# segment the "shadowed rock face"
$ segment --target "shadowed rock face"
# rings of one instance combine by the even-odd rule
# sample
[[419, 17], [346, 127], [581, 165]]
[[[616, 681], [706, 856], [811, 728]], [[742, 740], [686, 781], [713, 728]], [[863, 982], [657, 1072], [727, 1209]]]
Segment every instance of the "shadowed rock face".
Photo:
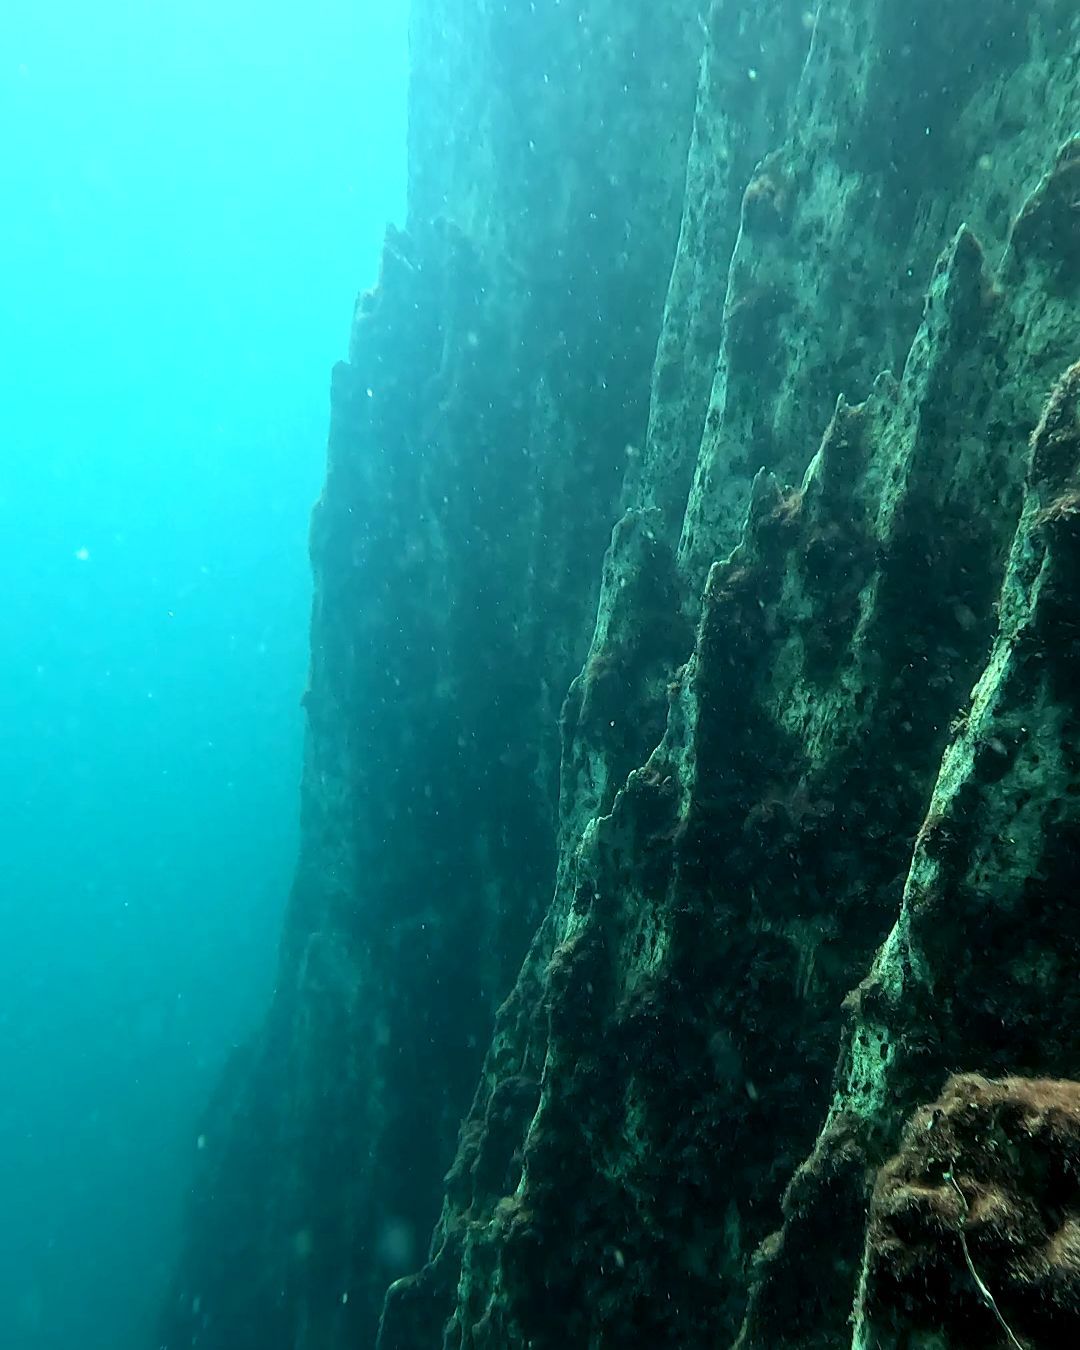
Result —
[[[416, 11], [409, 231], [389, 235], [379, 286], [359, 301], [349, 360], [335, 374], [327, 485], [312, 522], [316, 584], [302, 852], [267, 1026], [228, 1073], [208, 1120], [187, 1251], [162, 1340], [171, 1348], [327, 1350], [375, 1344], [382, 1350], [545, 1350], [557, 1347], [965, 1347], [1007, 1335], [972, 1281], [960, 1240], [1020, 1337], [1060, 1336], [1073, 1307], [1069, 1204], [1022, 1240], [1057, 1252], [1041, 1277], [979, 1224], [977, 1187], [995, 1187], [1007, 1215], [1029, 1214], [1031, 1177], [1074, 1146], [1048, 1124], [991, 1159], [968, 1117], [1068, 1095], [1077, 1078], [1078, 662], [1080, 167], [1080, 19], [1067, 4], [734, 0], [639, 7], [422, 3]], [[935, 1108], [956, 1142], [955, 1182], [926, 1179], [937, 1153], [903, 1123], [961, 1070]]]

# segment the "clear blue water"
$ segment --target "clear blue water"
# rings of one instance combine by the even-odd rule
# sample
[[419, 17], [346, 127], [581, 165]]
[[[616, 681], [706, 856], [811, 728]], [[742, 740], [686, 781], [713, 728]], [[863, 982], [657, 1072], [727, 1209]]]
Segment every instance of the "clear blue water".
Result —
[[294, 859], [309, 596], [306, 517], [321, 480], [330, 364], [344, 354], [353, 295], [374, 280], [383, 223], [404, 216], [405, 3], [367, 0], [98, 0], [9, 0], [0, 11], [0, 123], [6, 130], [0, 234], [0, 1204], [0, 1344], [13, 1350], [144, 1350], [171, 1262], [199, 1114], [229, 1046], [248, 1034], [271, 988], [278, 926]]

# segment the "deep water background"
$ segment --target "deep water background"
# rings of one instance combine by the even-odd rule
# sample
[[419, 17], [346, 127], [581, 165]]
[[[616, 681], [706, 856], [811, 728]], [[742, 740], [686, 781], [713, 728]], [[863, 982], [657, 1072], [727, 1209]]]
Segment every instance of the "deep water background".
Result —
[[344, 353], [353, 293], [374, 281], [384, 220], [404, 215], [405, 1], [167, 0], [8, 2], [0, 12], [0, 122], [6, 128], [0, 236], [0, 907], [0, 1343], [8, 1350], [145, 1350], [174, 1249], [200, 1113], [228, 1049], [253, 1027], [271, 987], [278, 926], [294, 859], [309, 602], [306, 520], [322, 476], [330, 364]]

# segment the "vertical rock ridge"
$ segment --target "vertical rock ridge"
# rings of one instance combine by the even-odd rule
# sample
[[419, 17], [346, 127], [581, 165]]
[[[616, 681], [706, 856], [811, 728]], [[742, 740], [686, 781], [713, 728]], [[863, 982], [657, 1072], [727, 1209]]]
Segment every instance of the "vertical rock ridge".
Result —
[[[1008, 1173], [972, 1136], [971, 1111], [1032, 1157], [1068, 1155], [1074, 1091], [1077, 718], [1078, 252], [1080, 19], [1066, 3], [719, 0], [613, 11], [607, 3], [416, 1], [408, 230], [388, 234], [379, 286], [359, 301], [349, 360], [335, 371], [327, 485], [312, 522], [316, 585], [300, 861], [267, 1025], [229, 1071], [209, 1114], [187, 1249], [162, 1339], [170, 1348], [336, 1350], [378, 1344], [381, 1350], [544, 1350], [548, 1347], [963, 1347], [1006, 1334], [969, 1272], [973, 1264], [1018, 1337], [1065, 1345], [1074, 1312], [1069, 1208], [1023, 1228], [1043, 1274], [1012, 1259], [978, 1209], [981, 1194], [1030, 1219], [1033, 1162]], [[951, 1181], [920, 1131], [929, 1120], [956, 1157]], [[1038, 1127], [1025, 1143], [1013, 1125], [1025, 1110]]]

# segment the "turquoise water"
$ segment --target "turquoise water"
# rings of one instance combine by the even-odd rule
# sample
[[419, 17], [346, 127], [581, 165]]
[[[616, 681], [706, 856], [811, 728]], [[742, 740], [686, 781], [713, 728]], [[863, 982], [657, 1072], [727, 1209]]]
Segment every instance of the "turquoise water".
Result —
[[0, 11], [0, 123], [6, 127], [0, 238], [0, 744], [0, 1344], [15, 1350], [135, 1350], [146, 1345], [174, 1248], [200, 1113], [229, 1047], [249, 1032], [272, 984], [275, 943], [294, 856], [310, 587], [306, 554], [307, 513], [321, 483], [330, 364], [345, 351], [353, 294], [374, 280], [383, 222], [404, 215], [405, 3], [102, 0], [96, 5], [15, 0]]

